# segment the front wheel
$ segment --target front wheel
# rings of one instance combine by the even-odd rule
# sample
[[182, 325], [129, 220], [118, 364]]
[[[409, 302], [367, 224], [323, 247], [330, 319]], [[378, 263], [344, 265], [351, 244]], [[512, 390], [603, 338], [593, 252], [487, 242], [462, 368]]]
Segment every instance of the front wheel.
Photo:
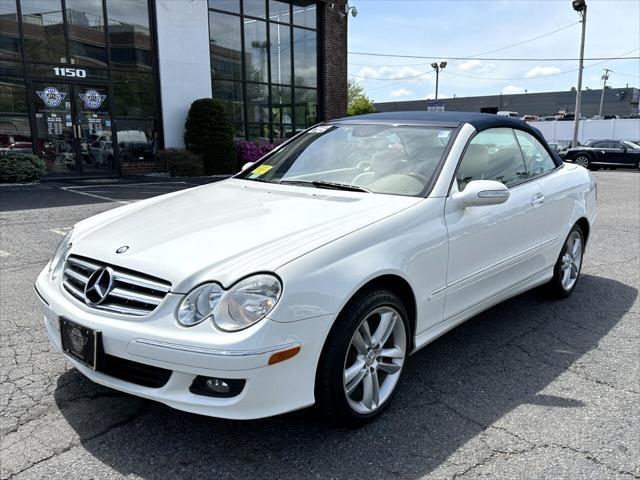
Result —
[[338, 317], [325, 345], [318, 368], [316, 383], [316, 403], [323, 416], [336, 423], [354, 426], [364, 425], [382, 412], [396, 393], [401, 377], [409, 343], [406, 310], [398, 296], [388, 290], [372, 290], [359, 295], [352, 300]]
[[556, 297], [561, 298], [565, 298], [569, 297], [575, 288], [580, 275], [584, 250], [584, 236], [582, 230], [579, 225], [574, 225], [567, 238], [564, 244], [554, 269], [554, 275], [548, 286], [551, 294]]

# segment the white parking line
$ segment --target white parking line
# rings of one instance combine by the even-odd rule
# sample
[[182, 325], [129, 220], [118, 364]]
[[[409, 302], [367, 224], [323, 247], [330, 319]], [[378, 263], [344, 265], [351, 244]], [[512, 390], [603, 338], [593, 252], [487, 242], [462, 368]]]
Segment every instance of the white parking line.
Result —
[[65, 236], [72, 227], [62, 227], [60, 228], [50, 229], [50, 231], [59, 235], [64, 236]]
[[81, 189], [92, 188], [117, 187], [120, 188], [135, 186], [160, 185], [190, 185], [186, 182], [182, 181], [178, 181], [174, 182], [147, 182], [141, 183], [119, 184], [82, 185], [78, 186], [58, 187], [65, 191], [112, 202], [123, 204], [129, 204], [138, 200], [129, 201], [121, 200], [106, 196], [88, 192], [80, 191]]
[[119, 200], [104, 196], [80, 191], [76, 191], [76, 187], [58, 187], [65, 191], [73, 193], [90, 197], [117, 203], [126, 204], [132, 203], [128, 201]]
[[3, 250], [0, 250], [0, 258], [3, 257], [11, 256], [10, 255], [10, 253]]

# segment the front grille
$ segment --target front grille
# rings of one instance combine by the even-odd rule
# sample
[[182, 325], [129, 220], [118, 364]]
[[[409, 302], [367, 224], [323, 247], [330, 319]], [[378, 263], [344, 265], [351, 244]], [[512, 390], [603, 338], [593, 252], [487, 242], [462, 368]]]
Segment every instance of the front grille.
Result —
[[159, 388], [165, 385], [173, 372], [170, 370], [140, 363], [107, 354], [100, 355], [100, 360], [98, 364], [97, 371], [116, 378], [139, 385], [152, 388]]
[[67, 259], [63, 274], [63, 286], [71, 295], [85, 304], [85, 287], [92, 273], [101, 268], [108, 267], [112, 268], [113, 287], [101, 303], [91, 307], [97, 309], [125, 315], [138, 316], [145, 316], [154, 311], [170, 290], [171, 284], [163, 280], [119, 267], [103, 263], [89, 258], [73, 255]]

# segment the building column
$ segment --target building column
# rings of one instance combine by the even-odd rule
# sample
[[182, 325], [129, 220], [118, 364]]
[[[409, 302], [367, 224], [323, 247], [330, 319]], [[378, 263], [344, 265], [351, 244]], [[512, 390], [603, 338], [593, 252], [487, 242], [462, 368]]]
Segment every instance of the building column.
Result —
[[318, 68], [321, 106], [319, 120], [328, 120], [345, 116], [347, 108], [347, 29], [348, 19], [345, 10], [347, 0], [334, 0], [330, 2], [318, 2], [318, 15], [319, 63]]
[[157, 0], [155, 7], [156, 15], [157, 47], [160, 83], [160, 96], [162, 111], [164, 142], [165, 148], [184, 148], [184, 130], [187, 114], [191, 104], [196, 99], [212, 97], [210, 58], [209, 49], [209, 29], [207, 0], [178, 1], [172, 0]]

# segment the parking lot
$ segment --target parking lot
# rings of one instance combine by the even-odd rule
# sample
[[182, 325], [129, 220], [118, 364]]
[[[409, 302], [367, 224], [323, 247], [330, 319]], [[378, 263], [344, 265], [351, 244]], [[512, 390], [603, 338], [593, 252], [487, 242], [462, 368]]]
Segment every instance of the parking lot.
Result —
[[220, 479], [349, 478], [450, 479], [489, 478], [508, 479], [613, 479], [640, 478], [640, 308], [637, 295], [640, 287], [640, 173], [629, 171], [596, 171], [598, 183], [599, 216], [588, 245], [580, 282], [570, 300], [551, 301], [538, 291], [530, 292], [495, 307], [460, 326], [410, 358], [402, 387], [393, 404], [378, 421], [358, 430], [339, 430], [327, 427], [308, 410], [257, 421], [226, 421], [185, 413], [93, 384], [68, 365], [62, 356], [50, 350], [32, 285], [67, 228], [82, 219], [135, 200], [193, 186], [189, 181], [46, 183], [41, 185], [0, 187], [0, 322], [1, 478], [211, 478]]

